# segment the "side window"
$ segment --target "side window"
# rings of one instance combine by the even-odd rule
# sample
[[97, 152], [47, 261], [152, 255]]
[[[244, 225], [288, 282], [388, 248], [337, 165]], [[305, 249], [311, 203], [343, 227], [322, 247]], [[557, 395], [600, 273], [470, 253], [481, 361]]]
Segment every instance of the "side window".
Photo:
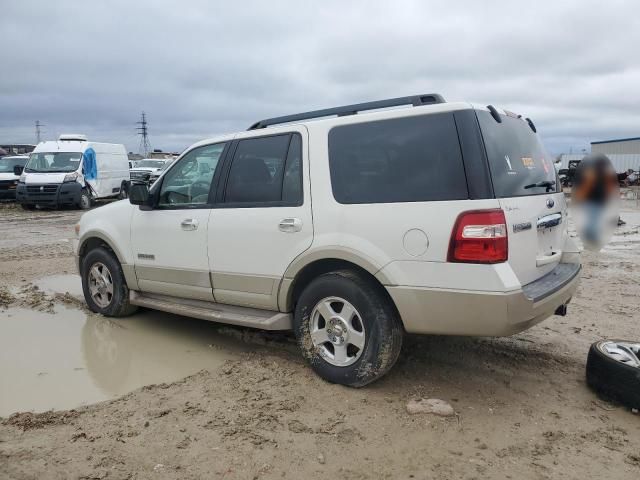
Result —
[[291, 141], [287, 157], [283, 180], [282, 201], [290, 204], [301, 205], [303, 201], [302, 161], [302, 148], [300, 135], [293, 135]]
[[301, 143], [300, 136], [296, 134], [287, 134], [266, 137], [252, 138], [239, 141], [229, 172], [225, 194], [225, 203], [252, 204], [282, 202], [294, 202], [302, 196], [301, 169]]
[[453, 115], [448, 113], [401, 118], [347, 125], [333, 128], [329, 134], [329, 161], [333, 194], [336, 201], [344, 204], [410, 202], [468, 199], [466, 179], [458, 137]]
[[221, 143], [199, 147], [189, 152], [175, 164], [163, 179], [159, 196], [159, 206], [181, 206], [202, 205], [207, 203], [215, 170], [226, 144]]

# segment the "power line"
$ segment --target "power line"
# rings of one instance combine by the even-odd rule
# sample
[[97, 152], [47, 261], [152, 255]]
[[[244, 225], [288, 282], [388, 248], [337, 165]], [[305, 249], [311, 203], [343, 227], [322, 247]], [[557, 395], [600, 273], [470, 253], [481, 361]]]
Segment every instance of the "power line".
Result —
[[151, 150], [151, 147], [148, 136], [148, 123], [146, 119], [146, 115], [144, 110], [141, 115], [141, 120], [135, 123], [141, 126], [136, 128], [138, 133], [141, 137], [139, 149], [139, 153], [143, 155], [146, 158]]
[[47, 126], [43, 124], [41, 124], [39, 120], [36, 120], [35, 123], [35, 128], [37, 143], [39, 144], [41, 141], [41, 134], [45, 132], [41, 131], [41, 127]]

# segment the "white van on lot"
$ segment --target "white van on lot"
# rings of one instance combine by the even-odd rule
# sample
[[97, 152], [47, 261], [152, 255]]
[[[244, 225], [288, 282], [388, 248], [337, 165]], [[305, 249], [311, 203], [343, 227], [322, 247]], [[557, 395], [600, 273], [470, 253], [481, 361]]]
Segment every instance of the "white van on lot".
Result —
[[388, 371], [398, 358], [404, 333], [493, 336], [510, 335], [528, 328], [556, 313], [562, 316], [577, 287], [581, 267], [579, 250], [567, 232], [567, 207], [551, 157], [545, 151], [532, 121], [507, 111], [464, 103], [446, 103], [440, 95], [432, 94], [358, 104], [259, 121], [247, 131], [206, 140], [187, 149], [148, 190], [146, 185], [132, 184], [128, 202], [119, 202], [85, 214], [78, 225], [76, 250], [86, 303], [94, 311], [109, 316], [125, 316], [141, 306], [214, 321], [272, 330], [292, 329], [313, 370], [329, 381], [354, 386], [367, 385]]
[[83, 209], [89, 209], [93, 200], [120, 196], [123, 187], [129, 179], [128, 157], [124, 145], [116, 144], [89, 142], [84, 135], [61, 135], [57, 141], [42, 142], [36, 146], [22, 172], [16, 192], [16, 200], [26, 209], [32, 209], [37, 206], [50, 207], [73, 206]]

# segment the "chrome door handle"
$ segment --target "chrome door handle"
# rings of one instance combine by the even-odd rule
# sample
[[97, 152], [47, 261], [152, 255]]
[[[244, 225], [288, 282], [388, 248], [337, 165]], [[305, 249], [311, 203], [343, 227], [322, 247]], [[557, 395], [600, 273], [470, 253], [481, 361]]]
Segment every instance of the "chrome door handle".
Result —
[[280, 221], [279, 226], [279, 230], [286, 233], [291, 233], [298, 232], [302, 230], [303, 223], [301, 219], [297, 218], [287, 218]]
[[199, 225], [198, 221], [194, 219], [186, 219], [181, 222], [181, 228], [186, 231], [193, 231], [198, 229], [198, 225]]

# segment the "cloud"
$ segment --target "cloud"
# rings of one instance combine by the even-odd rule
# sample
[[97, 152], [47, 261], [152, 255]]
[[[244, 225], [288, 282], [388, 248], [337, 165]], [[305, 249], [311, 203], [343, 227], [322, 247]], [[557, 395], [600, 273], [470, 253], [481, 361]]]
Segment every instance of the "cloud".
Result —
[[3, 65], [0, 80], [0, 140], [20, 142], [34, 141], [34, 120], [45, 122], [47, 139], [64, 132], [80, 132], [98, 140], [125, 143], [130, 150], [137, 151], [136, 122], [142, 109], [148, 113], [152, 146], [179, 151], [191, 143], [216, 134], [243, 129], [262, 118], [349, 103], [420, 93], [439, 92], [449, 99], [501, 106], [533, 118], [551, 152], [585, 148], [592, 140], [640, 135], [640, 58], [635, 51], [640, 42], [640, 6], [630, 2], [559, 1], [555, 2], [430, 2], [412, 1], [378, 2], [332, 0], [308, 5], [304, 2], [236, 2], [232, 4], [202, 1], [94, 2], [68, 1], [44, 2], [24, 0], [3, 5], [3, 27], [0, 31]]

